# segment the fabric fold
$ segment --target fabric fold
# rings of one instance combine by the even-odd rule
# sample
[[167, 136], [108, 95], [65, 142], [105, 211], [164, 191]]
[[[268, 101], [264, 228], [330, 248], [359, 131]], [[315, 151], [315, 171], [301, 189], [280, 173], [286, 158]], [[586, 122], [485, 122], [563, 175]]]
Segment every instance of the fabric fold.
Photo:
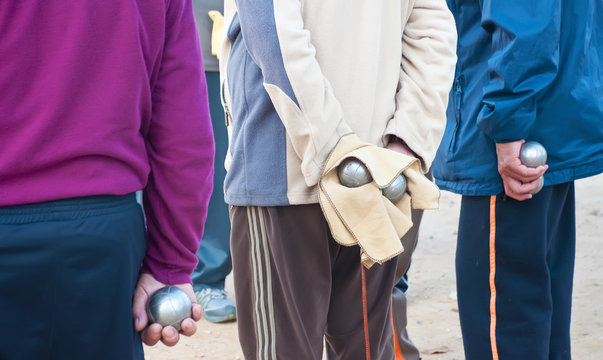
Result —
[[[361, 250], [361, 262], [368, 269], [375, 263], [381, 264], [404, 251], [400, 239], [412, 226], [411, 215], [411, 208], [420, 209], [437, 209], [439, 199], [439, 190], [433, 182], [424, 177], [417, 159], [361, 141], [354, 133], [341, 138], [328, 159], [319, 184], [319, 201], [333, 237], [340, 244], [346, 246], [358, 245]], [[356, 158], [365, 165], [373, 178], [372, 182], [356, 188], [348, 188], [339, 182], [337, 168], [342, 161], [351, 157]], [[407, 178], [407, 192], [395, 205], [382, 194], [382, 189], [388, 186], [401, 173]]]

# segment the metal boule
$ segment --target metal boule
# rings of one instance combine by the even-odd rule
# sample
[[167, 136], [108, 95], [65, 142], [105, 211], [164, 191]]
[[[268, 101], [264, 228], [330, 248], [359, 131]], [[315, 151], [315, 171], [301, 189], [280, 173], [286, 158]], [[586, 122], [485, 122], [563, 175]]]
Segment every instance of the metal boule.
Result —
[[345, 186], [353, 188], [361, 186], [369, 183], [373, 180], [368, 170], [362, 162], [356, 158], [351, 157], [346, 159], [339, 164], [338, 169], [338, 175], [340, 183]]
[[530, 194], [534, 195], [541, 191], [544, 185], [544, 177], [541, 176], [538, 181], [537, 187], [534, 190], [530, 191]]
[[399, 174], [393, 182], [388, 186], [382, 190], [383, 195], [387, 198], [393, 203], [395, 204], [402, 199], [403, 196], [406, 191], [407, 187], [407, 182], [405, 177], [403, 174]]
[[523, 144], [522, 145], [519, 156], [521, 161], [525, 166], [534, 168], [535, 167], [546, 164], [547, 158], [547, 154], [546, 150], [543, 145], [535, 141], [528, 141]]
[[158, 323], [163, 326], [172, 326], [178, 330], [181, 330], [181, 321], [192, 316], [192, 302], [187, 293], [179, 288], [172, 286], [166, 286], [156, 291], [151, 297], [147, 305], [147, 312], [152, 323]]

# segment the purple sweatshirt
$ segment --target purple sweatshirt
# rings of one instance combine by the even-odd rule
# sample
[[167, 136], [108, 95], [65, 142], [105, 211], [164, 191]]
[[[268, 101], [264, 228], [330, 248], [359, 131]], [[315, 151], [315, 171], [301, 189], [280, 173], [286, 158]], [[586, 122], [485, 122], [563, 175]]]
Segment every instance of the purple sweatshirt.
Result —
[[197, 262], [195, 253], [199, 245], [212, 189], [214, 146], [201, 54], [190, 0], [104, 0], [100, 1], [34, 0], [0, 1], [0, 206], [23, 204], [99, 194], [121, 195], [144, 189], [148, 233], [147, 250], [142, 271], [153, 274], [157, 280], [170, 284], [190, 282], [190, 274]]

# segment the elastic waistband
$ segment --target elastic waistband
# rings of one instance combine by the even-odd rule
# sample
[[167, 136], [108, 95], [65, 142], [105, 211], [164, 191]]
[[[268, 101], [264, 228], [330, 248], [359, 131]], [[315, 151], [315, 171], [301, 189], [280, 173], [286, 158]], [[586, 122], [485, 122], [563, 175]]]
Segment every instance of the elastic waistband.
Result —
[[38, 203], [0, 207], [0, 224], [19, 224], [33, 222], [59, 220], [90, 217], [112, 213], [119, 211], [125, 207], [133, 205], [137, 205], [135, 192], [124, 195], [100, 195], [74, 198]]

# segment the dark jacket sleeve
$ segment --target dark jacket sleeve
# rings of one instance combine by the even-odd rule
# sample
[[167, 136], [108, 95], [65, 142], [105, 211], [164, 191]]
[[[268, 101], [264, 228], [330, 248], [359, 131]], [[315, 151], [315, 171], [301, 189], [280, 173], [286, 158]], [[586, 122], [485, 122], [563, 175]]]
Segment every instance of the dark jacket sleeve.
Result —
[[482, 26], [491, 36], [491, 54], [488, 61], [488, 79], [483, 90], [482, 107], [478, 117], [478, 127], [497, 142], [506, 142], [527, 138], [536, 118], [536, 97], [554, 81], [558, 70], [560, 23], [560, 0], [482, 0]]

